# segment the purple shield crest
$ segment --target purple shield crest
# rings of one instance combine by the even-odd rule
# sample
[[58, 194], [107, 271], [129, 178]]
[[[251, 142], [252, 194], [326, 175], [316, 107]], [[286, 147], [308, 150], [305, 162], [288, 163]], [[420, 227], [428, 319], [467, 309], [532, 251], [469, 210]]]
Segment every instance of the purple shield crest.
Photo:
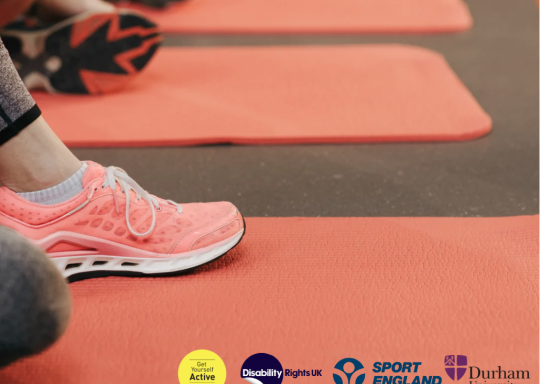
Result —
[[453, 380], [460, 380], [464, 375], [466, 371], [467, 367], [467, 357], [463, 355], [447, 355], [444, 360], [445, 370], [449, 377]]

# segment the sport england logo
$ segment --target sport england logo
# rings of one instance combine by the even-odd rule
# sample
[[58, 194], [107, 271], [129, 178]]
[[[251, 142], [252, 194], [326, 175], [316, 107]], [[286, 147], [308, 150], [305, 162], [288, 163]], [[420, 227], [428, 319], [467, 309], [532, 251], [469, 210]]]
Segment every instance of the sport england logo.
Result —
[[241, 378], [242, 378], [252, 384], [281, 384], [283, 380], [283, 369], [281, 364], [278, 359], [271, 355], [264, 353], [259, 353], [251, 356], [245, 361], [241, 369]]
[[463, 377], [466, 372], [467, 368], [467, 357], [463, 355], [447, 355], [444, 360], [445, 370], [449, 377], [453, 380], [459, 381]]
[[362, 384], [365, 379], [365, 373], [363, 373], [363, 366], [358, 360], [351, 358], [346, 358], [341, 360], [335, 365], [333, 373], [333, 379], [336, 384]]

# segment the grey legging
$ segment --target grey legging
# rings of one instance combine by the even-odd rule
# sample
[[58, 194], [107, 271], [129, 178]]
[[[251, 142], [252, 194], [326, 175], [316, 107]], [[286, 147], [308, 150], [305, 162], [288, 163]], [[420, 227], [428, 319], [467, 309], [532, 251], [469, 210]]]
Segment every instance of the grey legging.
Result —
[[2, 145], [39, 117], [41, 113], [19, 76], [14, 66], [4, 45], [0, 38], [0, 145]]

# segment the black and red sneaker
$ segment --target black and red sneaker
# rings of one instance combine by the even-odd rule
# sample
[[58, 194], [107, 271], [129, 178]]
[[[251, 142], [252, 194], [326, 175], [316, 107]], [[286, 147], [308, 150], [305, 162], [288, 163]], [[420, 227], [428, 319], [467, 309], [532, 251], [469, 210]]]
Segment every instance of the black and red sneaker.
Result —
[[160, 8], [162, 9], [174, 4], [183, 2], [188, 0], [106, 0], [112, 3], [115, 3], [121, 6], [124, 5], [128, 5], [131, 3], [141, 4], [141, 5], [152, 8]]
[[44, 89], [50, 92], [81, 94], [101, 94], [119, 90], [146, 66], [160, 45], [162, 37], [156, 25], [136, 12], [119, 10], [112, 13], [90, 13], [82, 14], [52, 25], [42, 25], [29, 19], [13, 23], [0, 31], [0, 35], [20, 75], [28, 89]]

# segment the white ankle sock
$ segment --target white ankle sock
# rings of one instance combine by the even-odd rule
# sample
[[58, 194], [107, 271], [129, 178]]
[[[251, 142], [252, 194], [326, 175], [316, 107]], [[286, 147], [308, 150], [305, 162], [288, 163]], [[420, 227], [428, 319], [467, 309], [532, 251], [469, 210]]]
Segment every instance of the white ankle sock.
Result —
[[75, 196], [83, 190], [82, 180], [87, 167], [87, 163], [83, 162], [81, 168], [73, 175], [65, 181], [57, 185], [50, 188], [38, 191], [17, 193], [22, 197], [34, 203], [46, 205], [54, 205], [68, 200]]

